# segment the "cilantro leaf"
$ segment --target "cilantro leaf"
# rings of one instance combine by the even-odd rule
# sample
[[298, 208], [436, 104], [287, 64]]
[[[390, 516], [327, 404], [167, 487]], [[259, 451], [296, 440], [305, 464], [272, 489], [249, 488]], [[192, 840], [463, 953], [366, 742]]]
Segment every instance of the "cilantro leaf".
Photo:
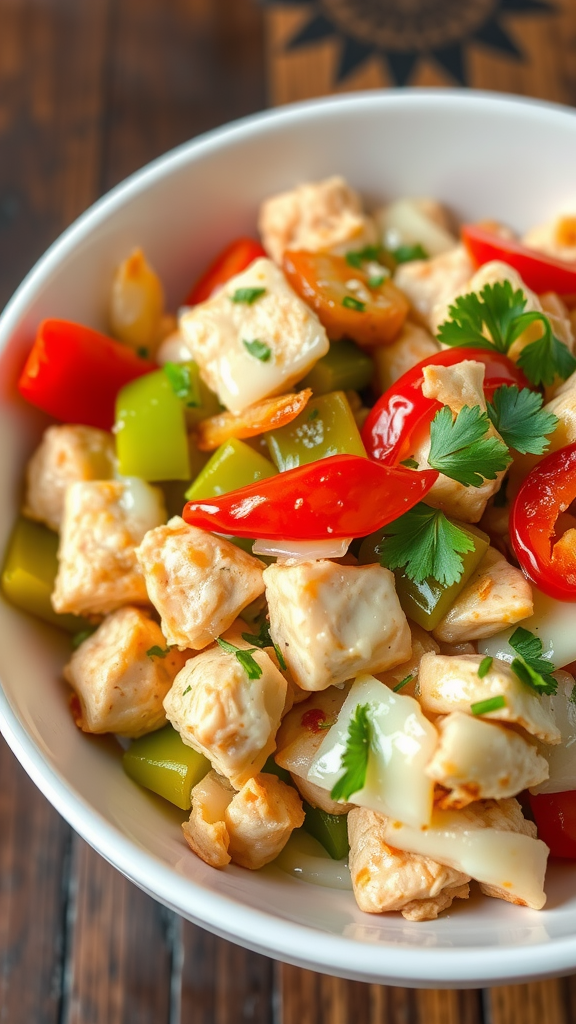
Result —
[[441, 511], [420, 503], [385, 528], [385, 536], [378, 546], [381, 564], [390, 569], [402, 568], [409, 579], [419, 583], [432, 577], [445, 586], [450, 586], [461, 578], [463, 571], [462, 555], [473, 550], [475, 546], [471, 536], [452, 523]]
[[242, 633], [242, 637], [247, 643], [251, 643], [258, 648], [273, 647], [280, 665], [283, 670], [287, 670], [287, 666], [282, 652], [277, 644], [273, 642], [270, 633], [268, 619], [263, 619], [260, 626], [258, 635]]
[[408, 459], [402, 460], [400, 464], [408, 468], [414, 469], [418, 469], [418, 462], [414, 458], [410, 457]]
[[356, 706], [354, 715], [350, 720], [346, 742], [346, 747], [342, 755], [341, 767], [345, 769], [344, 773], [331, 790], [331, 796], [333, 800], [347, 800], [355, 793], [362, 789], [365, 784], [370, 746], [372, 737], [372, 727], [369, 716], [369, 704]]
[[553, 383], [556, 375], [565, 381], [576, 369], [576, 360], [567, 347], [553, 334], [548, 320], [544, 317], [540, 317], [545, 327], [545, 331], [542, 337], [523, 348], [518, 358], [517, 362], [530, 381], [536, 385], [543, 384], [547, 386]]
[[164, 372], [176, 396], [186, 401], [187, 407], [200, 407], [201, 401], [197, 380], [193, 380], [189, 366], [185, 364], [179, 364], [169, 361], [163, 365]]
[[523, 454], [530, 453], [540, 455], [549, 447], [548, 435], [553, 431], [559, 421], [555, 415], [542, 409], [543, 400], [542, 395], [527, 388], [520, 389], [515, 385], [503, 385], [494, 392], [492, 403], [488, 404], [487, 411], [489, 418], [508, 446]]
[[259, 339], [255, 339], [251, 340], [243, 340], [243, 344], [246, 350], [254, 357], [263, 362], [267, 362], [270, 358], [272, 354], [271, 348], [264, 342]]
[[402, 245], [391, 251], [396, 263], [400, 264], [416, 260], [428, 259], [429, 255], [422, 245], [418, 243], [411, 245], [408, 244]]
[[221, 638], [217, 638], [216, 642], [226, 652], [234, 655], [247, 674], [249, 679], [256, 680], [262, 676], [262, 669], [252, 656], [257, 648], [245, 649], [240, 648]]
[[164, 649], [156, 645], [146, 651], [146, 655], [151, 658], [156, 657], [163, 659], [170, 653], [170, 648], [169, 646]]
[[378, 262], [382, 254], [382, 250], [380, 246], [374, 245], [368, 245], [360, 249], [348, 251], [345, 255], [346, 262], [351, 266], [357, 269], [362, 269], [363, 263], [371, 261]]
[[430, 429], [431, 445], [428, 460], [430, 466], [466, 486], [480, 487], [485, 479], [494, 480], [499, 472], [505, 469], [512, 460], [503, 441], [495, 437], [485, 437], [490, 425], [487, 414], [481, 411], [480, 406], [464, 406], [453, 421], [450, 407], [444, 406], [435, 416]]
[[236, 304], [244, 304], [251, 305], [267, 292], [265, 287], [242, 287], [235, 290], [234, 294], [230, 297], [230, 301]]
[[366, 303], [355, 298], [351, 296], [345, 296], [342, 300], [342, 306], [358, 312], [364, 312], [366, 307]]
[[554, 666], [549, 660], [542, 657], [543, 647], [541, 640], [531, 632], [522, 627], [517, 627], [508, 642], [519, 656], [512, 661], [511, 668], [520, 680], [541, 694], [554, 694], [557, 690], [557, 682], [553, 677]]

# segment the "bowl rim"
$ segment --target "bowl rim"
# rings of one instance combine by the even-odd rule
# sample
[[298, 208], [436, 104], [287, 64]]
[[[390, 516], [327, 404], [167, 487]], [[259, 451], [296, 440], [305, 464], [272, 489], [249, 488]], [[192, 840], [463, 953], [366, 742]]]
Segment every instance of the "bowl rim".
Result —
[[[4, 690], [0, 688], [0, 728], [8, 745], [38, 788], [83, 839], [131, 881], [171, 909], [212, 932], [265, 955], [306, 968], [357, 980], [422, 987], [474, 987], [561, 975], [576, 966], [576, 934], [530, 945], [443, 949], [367, 942], [329, 933], [250, 907], [234, 898], [215, 892], [176, 872], [155, 855], [143, 849], [103, 817], [49, 761], [36, 744], [11, 705]], [[382, 106], [404, 108], [441, 105], [454, 109], [482, 105], [515, 113], [540, 111], [547, 122], [552, 117], [574, 127], [576, 112], [557, 103], [487, 91], [421, 88], [360, 91], [296, 103], [248, 116], [202, 134], [164, 154], [130, 176], [89, 207], [53, 243], [30, 270], [0, 316], [0, 352], [5, 347], [13, 329], [36, 291], [50, 276], [52, 268], [130, 197], [138, 194], [181, 167], [227, 147], [234, 140], [265, 134], [272, 125], [298, 124], [323, 116], [336, 116], [342, 107], [361, 110]]]

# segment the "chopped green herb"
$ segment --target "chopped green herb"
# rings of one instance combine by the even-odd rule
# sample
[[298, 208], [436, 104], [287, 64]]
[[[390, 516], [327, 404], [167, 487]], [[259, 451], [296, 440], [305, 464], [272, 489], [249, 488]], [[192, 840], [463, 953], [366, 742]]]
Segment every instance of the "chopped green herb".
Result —
[[370, 261], [379, 261], [382, 251], [379, 246], [372, 246], [368, 245], [361, 249], [347, 252], [345, 256], [346, 262], [351, 266], [357, 269], [362, 269], [363, 263]]
[[391, 251], [396, 263], [400, 264], [416, 260], [427, 259], [429, 255], [422, 245], [418, 244], [410, 245], [406, 244], [398, 247], [394, 250]]
[[192, 689], [191, 685], [188, 685], [184, 691], [183, 690], [182, 696], [184, 696], [188, 694], [191, 690]]
[[266, 288], [262, 287], [242, 287], [235, 290], [234, 294], [229, 299], [234, 303], [251, 305], [266, 293]]
[[380, 274], [376, 274], [369, 277], [367, 282], [370, 289], [375, 289], [381, 286], [388, 275]]
[[317, 418], [319, 414], [319, 410], [315, 407], [310, 413], [308, 417], [308, 421], [314, 421], [312, 420], [318, 419]]
[[554, 694], [557, 690], [557, 682], [552, 675], [555, 666], [548, 660], [542, 657], [543, 647], [541, 640], [531, 632], [522, 627], [517, 627], [508, 642], [519, 656], [512, 661], [511, 668], [521, 681], [541, 694]]
[[342, 306], [354, 310], [358, 312], [365, 312], [366, 303], [359, 300], [351, 296], [345, 296], [342, 300]]
[[409, 674], [400, 682], [392, 688], [394, 692], [398, 692], [415, 678], [413, 674]]
[[180, 398], [185, 400], [187, 406], [192, 408], [200, 406], [200, 394], [192, 379], [190, 368], [185, 364], [179, 364], [172, 362], [168, 362], [164, 364], [163, 369], [175, 394]]
[[493, 662], [493, 658], [491, 656], [487, 656], [482, 659], [478, 668], [478, 677], [483, 678], [487, 675], [491, 668]]
[[485, 479], [496, 479], [498, 472], [505, 470], [512, 460], [503, 441], [493, 436], [485, 436], [490, 427], [488, 416], [477, 406], [472, 407], [464, 406], [453, 421], [452, 412], [447, 405], [437, 412], [432, 422], [430, 430], [431, 445], [428, 459], [429, 465], [465, 486], [481, 487]]
[[87, 639], [97, 630], [97, 626], [89, 627], [74, 634], [71, 638], [71, 646], [74, 651]]
[[418, 469], [419, 463], [413, 458], [412, 457], [402, 460], [400, 464], [408, 468], [414, 469]]
[[346, 746], [341, 758], [341, 767], [345, 769], [344, 773], [331, 790], [331, 796], [333, 800], [347, 800], [355, 793], [364, 788], [368, 764], [368, 760], [372, 734], [372, 728], [369, 716], [369, 704], [356, 706], [354, 715], [350, 720], [346, 742]]
[[228, 653], [233, 654], [244, 669], [249, 679], [256, 680], [262, 676], [262, 669], [252, 656], [256, 650], [256, 646], [248, 650], [237, 647], [220, 637], [216, 641], [221, 648]]
[[498, 695], [488, 699], [471, 704], [471, 713], [474, 715], [483, 715], [500, 709], [506, 706], [506, 698], [502, 695]]
[[521, 289], [513, 290], [509, 280], [485, 286], [479, 294], [473, 293], [458, 297], [449, 308], [449, 319], [440, 326], [438, 337], [441, 343], [451, 346], [495, 349], [506, 354], [515, 340], [534, 322], [541, 322], [544, 332], [542, 338], [525, 346], [518, 358], [518, 364], [531, 382], [536, 385], [552, 383], [556, 375], [565, 380], [576, 368], [576, 360], [565, 345], [554, 336], [548, 319], [543, 313], [525, 311], [527, 300]]
[[277, 658], [280, 665], [283, 670], [287, 670], [287, 666], [283, 654], [278, 645], [274, 643], [270, 635], [268, 619], [265, 619], [261, 622], [258, 635], [242, 633], [242, 638], [248, 643], [250, 643], [259, 648], [273, 647], [276, 653]]
[[264, 342], [258, 339], [252, 340], [243, 340], [243, 344], [249, 354], [263, 362], [267, 362], [270, 358], [272, 354], [271, 348]]
[[146, 651], [146, 655], [151, 658], [156, 657], [164, 659], [170, 652], [170, 646], [163, 649], [156, 645]]
[[148, 359], [149, 357], [149, 349], [144, 346], [140, 346], [137, 350], [137, 354], [140, 358], [144, 359]]
[[543, 399], [542, 395], [527, 388], [521, 390], [515, 385], [503, 385], [496, 390], [493, 396], [492, 403], [488, 403], [487, 410], [489, 418], [508, 446], [523, 454], [543, 454], [549, 446], [548, 434], [552, 432], [558, 423], [558, 419], [554, 414], [542, 410]]
[[379, 544], [380, 563], [390, 569], [403, 568], [409, 579], [419, 583], [432, 577], [445, 586], [450, 586], [461, 578], [463, 571], [463, 563], [461, 555], [474, 550], [474, 543], [470, 537], [446, 517], [442, 511], [432, 508], [423, 503], [418, 503], [415, 507], [387, 526], [385, 539]]

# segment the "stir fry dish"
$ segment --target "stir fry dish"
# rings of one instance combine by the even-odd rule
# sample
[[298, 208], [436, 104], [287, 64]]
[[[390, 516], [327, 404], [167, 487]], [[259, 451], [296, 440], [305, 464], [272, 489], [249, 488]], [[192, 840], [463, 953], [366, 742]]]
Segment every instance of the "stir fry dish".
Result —
[[433, 199], [400, 199], [368, 214], [354, 190], [338, 176], [264, 199], [259, 214], [259, 238], [234, 239], [192, 286], [176, 316], [166, 310], [162, 284], [140, 249], [128, 254], [111, 281], [107, 333], [55, 318], [41, 323], [18, 382], [21, 397], [53, 418], [27, 466], [24, 499], [5, 557], [1, 584], [9, 602], [70, 633], [72, 651], [63, 669], [74, 724], [87, 734], [113, 733], [128, 777], [187, 813], [182, 833], [192, 852], [214, 868], [278, 866], [306, 878], [310, 860], [351, 888], [365, 913], [399, 912], [412, 921], [432, 920], [479, 885], [485, 895], [538, 910], [544, 906], [548, 855], [576, 860], [576, 216], [566, 214], [519, 237], [504, 223], [459, 224]]

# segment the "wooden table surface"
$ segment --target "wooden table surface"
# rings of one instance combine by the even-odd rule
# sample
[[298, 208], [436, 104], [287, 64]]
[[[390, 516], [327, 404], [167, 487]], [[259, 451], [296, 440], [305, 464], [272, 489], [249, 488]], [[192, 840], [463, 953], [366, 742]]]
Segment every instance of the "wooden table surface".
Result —
[[[414, 10], [400, 0], [378, 5], [377, 0], [356, 0], [362, 13], [378, 20], [371, 44], [341, 16], [347, 5], [335, 0], [258, 7], [253, 0], [0, 0], [0, 310], [30, 266], [64, 227], [102, 193], [155, 156], [202, 131], [267, 105], [343, 89], [399, 84], [442, 85], [458, 83], [530, 94], [576, 104], [576, 5], [573, 0], [556, 0], [553, 11], [545, 0], [460, 0], [461, 26], [453, 26], [454, 0], [436, 0], [435, 19], [448, 18], [445, 45], [434, 42], [423, 16], [398, 43], [398, 24], [384, 25], [382, 10]], [[136, 889], [81, 841], [43, 798], [0, 739], [0, 1022], [15, 1024], [349, 1024], [567, 1024], [576, 1020], [576, 977], [484, 991], [417, 991], [351, 983], [282, 965], [218, 939], [176, 917]]]

